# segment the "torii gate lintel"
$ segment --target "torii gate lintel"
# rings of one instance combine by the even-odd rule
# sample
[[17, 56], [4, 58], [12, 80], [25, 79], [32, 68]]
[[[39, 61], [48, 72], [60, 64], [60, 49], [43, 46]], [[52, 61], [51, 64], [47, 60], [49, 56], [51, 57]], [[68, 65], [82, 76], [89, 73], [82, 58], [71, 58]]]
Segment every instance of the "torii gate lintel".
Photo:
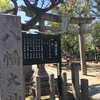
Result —
[[[79, 36], [79, 41], [80, 53], [81, 67], [82, 73], [83, 75], [87, 75], [86, 64], [86, 59], [85, 56], [86, 58], [85, 52], [84, 39], [84, 35], [85, 31], [83, 27], [83, 24], [91, 24], [92, 22], [95, 18], [96, 17], [86, 18], [79, 18], [71, 17], [69, 23], [72, 24], [78, 24], [79, 26], [79, 32], [78, 30]], [[42, 15], [41, 19], [49, 21], [58, 22], [62, 22], [62, 16], [56, 15], [46, 13]], [[32, 11], [23, 6], [22, 8], [22, 12], [23, 10], [26, 14], [26, 16], [32, 17], [34, 14]], [[43, 24], [44, 28], [45, 28], [45, 27]]]

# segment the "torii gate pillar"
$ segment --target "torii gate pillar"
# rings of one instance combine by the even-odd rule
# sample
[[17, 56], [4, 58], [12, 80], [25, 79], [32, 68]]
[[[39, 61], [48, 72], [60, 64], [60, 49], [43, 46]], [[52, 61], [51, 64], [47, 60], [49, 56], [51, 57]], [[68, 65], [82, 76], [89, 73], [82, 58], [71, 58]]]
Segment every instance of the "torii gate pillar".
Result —
[[84, 35], [85, 31], [84, 33], [84, 29], [83, 24], [79, 24], [79, 41], [80, 55], [81, 67], [82, 75], [87, 75], [86, 61], [86, 57], [85, 48]]

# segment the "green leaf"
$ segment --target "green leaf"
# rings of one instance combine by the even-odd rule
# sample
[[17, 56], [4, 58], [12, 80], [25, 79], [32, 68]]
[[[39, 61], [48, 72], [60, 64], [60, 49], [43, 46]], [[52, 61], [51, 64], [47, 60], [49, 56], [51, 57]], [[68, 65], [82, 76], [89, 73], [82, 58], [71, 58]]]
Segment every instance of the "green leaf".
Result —
[[10, 0], [0, 0], [0, 12], [4, 12], [13, 8], [13, 4], [11, 4]]

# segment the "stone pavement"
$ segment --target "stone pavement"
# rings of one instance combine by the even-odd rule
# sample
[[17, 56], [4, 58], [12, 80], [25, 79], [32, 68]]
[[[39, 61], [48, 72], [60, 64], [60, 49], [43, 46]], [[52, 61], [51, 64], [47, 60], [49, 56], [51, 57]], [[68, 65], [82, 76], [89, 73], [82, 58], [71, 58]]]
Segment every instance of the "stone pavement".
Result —
[[89, 95], [91, 99], [92, 97], [92, 100], [100, 100], [100, 78], [98, 78], [95, 76], [99, 73], [97, 72], [91, 72], [90, 74], [89, 72], [87, 76], [82, 76], [82, 78], [84, 78], [88, 79], [89, 87]]
[[[81, 74], [81, 71], [79, 71], [79, 80], [80, 78], [79, 83], [80, 85], [80, 80], [83, 79], [88, 79], [89, 91], [89, 96], [90, 100], [100, 100], [100, 77], [97, 78], [96, 75], [99, 73], [98, 70], [92, 70], [88, 69], [87, 71], [87, 75], [85, 76]], [[49, 66], [51, 67], [46, 67], [47, 72], [50, 74], [55, 74], [55, 77], [57, 77], [56, 74], [57, 76], [56, 69], [56, 68]], [[67, 83], [70, 84], [70, 88], [71, 86], [71, 82], [72, 84], [71, 77], [71, 71], [69, 70], [70, 71], [66, 70], [61, 71], [64, 72], [68, 73], [67, 74]]]
[[[80, 80], [83, 79], [88, 79], [88, 83], [89, 87], [88, 90], [89, 88], [89, 96], [90, 100], [100, 100], [100, 78], [95, 76], [99, 73], [97, 72], [88, 72], [86, 76], [84, 76], [81, 74], [81, 70], [79, 73], [79, 80], [80, 78], [79, 83], [80, 85]], [[71, 84], [71, 72], [69, 71], [67, 71], [67, 80], [69, 80], [66, 82]], [[62, 71], [65, 72], [66, 72], [66, 71]]]
[[[100, 77], [96, 77], [99, 72], [98, 73], [98, 69], [94, 70], [92, 70], [88, 69], [87, 72], [88, 72], [86, 76], [82, 75], [80, 70], [79, 73], [79, 82], [80, 84], [80, 80], [83, 79], [88, 79], [88, 83], [89, 87], [88, 90], [89, 88], [89, 97], [90, 99], [88, 100], [100, 100]], [[45, 67], [45, 68], [48, 74], [54, 74], [55, 78], [57, 77], [57, 71], [56, 67], [48, 66]], [[67, 73], [67, 81], [69, 88], [70, 86], [70, 90], [72, 93], [71, 88], [71, 82], [72, 84], [71, 77], [71, 71], [69, 70], [63, 70], [61, 71]], [[25, 100], [32, 100], [34, 99], [28, 98]], [[48, 97], [46, 97], [46, 99], [47, 100]], [[45, 99], [41, 99], [44, 100], [45, 100]], [[57, 98], [55, 99], [57, 100]]]

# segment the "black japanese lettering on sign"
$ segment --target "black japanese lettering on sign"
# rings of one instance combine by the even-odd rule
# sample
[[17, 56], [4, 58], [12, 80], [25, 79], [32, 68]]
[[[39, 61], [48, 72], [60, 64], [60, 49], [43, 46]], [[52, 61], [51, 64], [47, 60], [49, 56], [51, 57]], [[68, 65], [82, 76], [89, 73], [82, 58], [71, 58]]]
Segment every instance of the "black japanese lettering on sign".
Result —
[[60, 35], [48, 35], [40, 34], [42, 35], [38, 34], [27, 34], [23, 33], [22, 37], [23, 51], [23, 64], [25, 65], [38, 64], [51, 63], [55, 62], [55, 63], [60, 61], [61, 57], [60, 42]]

